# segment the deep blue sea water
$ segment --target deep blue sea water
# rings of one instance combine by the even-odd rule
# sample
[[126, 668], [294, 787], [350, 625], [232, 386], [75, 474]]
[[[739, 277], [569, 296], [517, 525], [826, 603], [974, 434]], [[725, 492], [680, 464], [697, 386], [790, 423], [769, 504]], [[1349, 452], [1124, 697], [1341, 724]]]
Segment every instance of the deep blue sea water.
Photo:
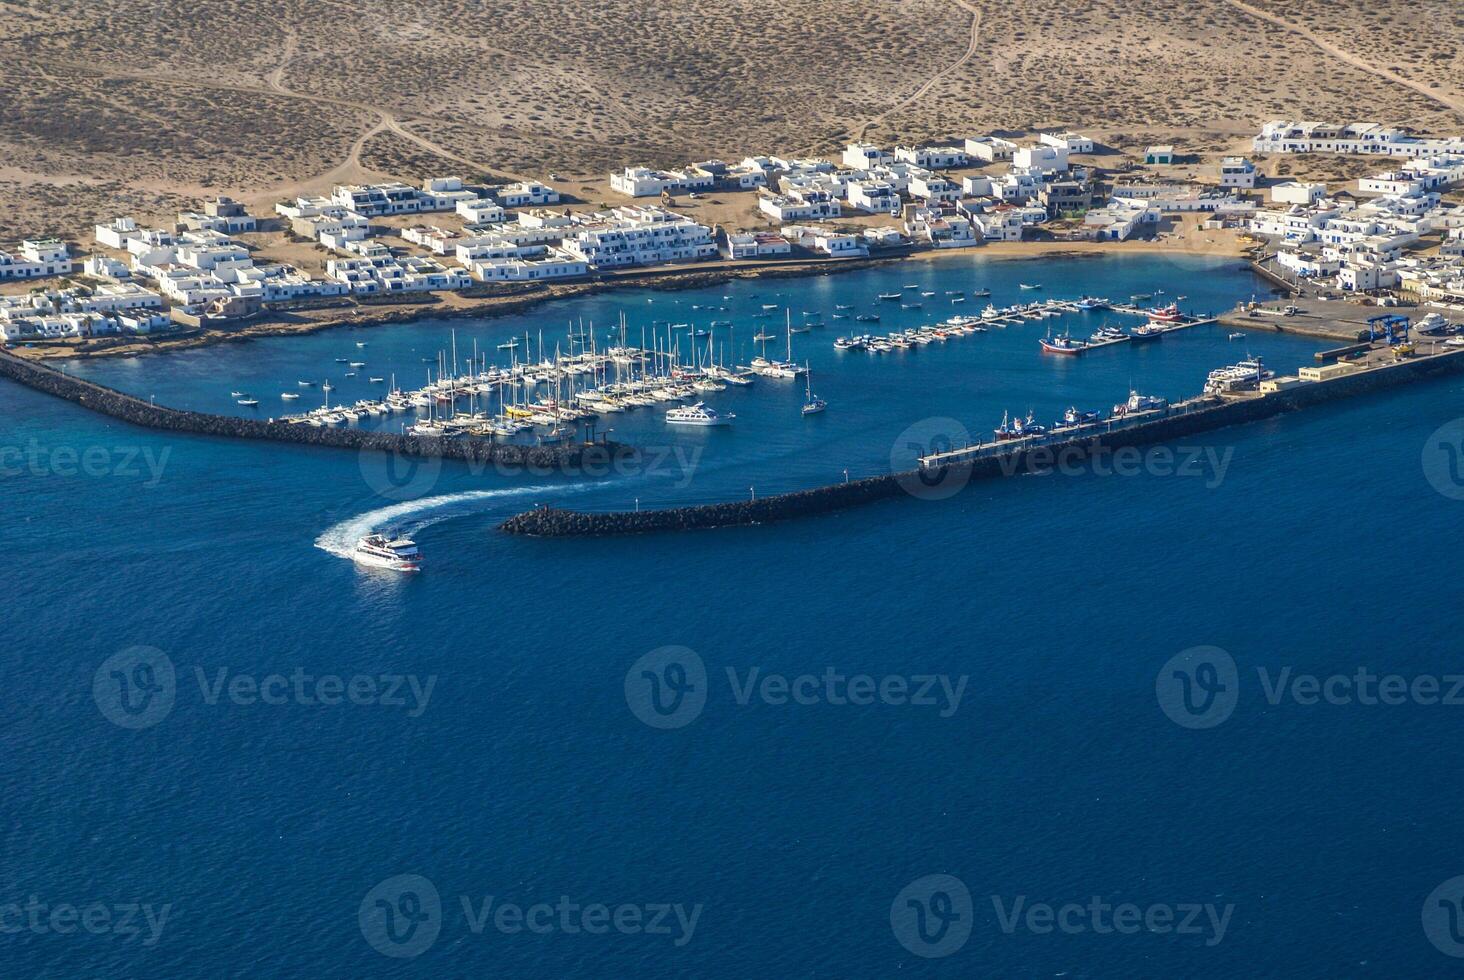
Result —
[[[1037, 352], [1047, 320], [881, 357], [833, 351], [835, 301], [873, 307], [875, 293], [919, 282], [939, 294], [905, 316], [911, 325], [948, 315], [943, 290], [989, 286], [998, 305], [1025, 299], [1016, 282], [1040, 280], [1046, 296], [1184, 294], [1187, 309], [1220, 309], [1262, 288], [1232, 262], [1149, 257], [997, 263], [974, 256], [805, 280], [764, 281], [683, 293], [621, 291], [509, 318], [343, 330], [72, 369], [168, 405], [236, 412], [230, 390], [274, 394], [363, 350], [364, 374], [421, 371], [456, 329], [459, 351], [574, 321], [734, 318], [769, 301], [822, 311], [829, 326], [794, 338], [830, 411], [800, 419], [801, 385], [765, 381], [708, 400], [739, 415], [731, 429], [668, 433], [649, 409], [615, 417], [615, 438], [672, 453], [660, 468], [591, 482], [478, 473], [452, 462], [386, 481], [379, 461], [342, 452], [170, 436], [127, 427], [25, 389], [0, 384], [5, 469], [9, 710], [0, 715], [8, 793], [0, 909], [7, 976], [975, 976], [1030, 977], [1427, 976], [1455, 969], [1420, 922], [1429, 893], [1463, 870], [1461, 793], [1450, 776], [1464, 706], [1269, 703], [1256, 673], [1445, 675], [1461, 671], [1457, 549], [1464, 505], [1432, 487], [1431, 433], [1464, 413], [1464, 379], [1441, 380], [1206, 435], [1179, 448], [1222, 463], [1188, 475], [1151, 458], [1132, 475], [1043, 475], [976, 484], [946, 501], [903, 499], [796, 523], [692, 534], [597, 540], [519, 540], [493, 531], [503, 517], [541, 501], [581, 508], [726, 499], [885, 471], [935, 430], [987, 433], [1007, 410], [1049, 420], [1070, 404], [1104, 410], [1134, 389], [1177, 398], [1195, 392], [1209, 369], [1256, 352], [1283, 371], [1308, 362], [1323, 341], [1203, 327], [1065, 362]], [[824, 674], [966, 678], [959, 705], [740, 703], [729, 676]], [[207, 691], [224, 674], [435, 677], [426, 705], [255, 703]], [[1077, 913], [1048, 933], [1040, 917], [1004, 932], [998, 910], [1031, 903], [1231, 907], [1224, 932], [1097, 932]], [[1232, 714], [1208, 730], [1175, 724], [1155, 690], [1167, 660], [1197, 645], [1223, 648], [1239, 670]], [[556, 912], [542, 934], [491, 918], [501, 906], [561, 902], [700, 910], [694, 930], [567, 932]], [[668, 730], [644, 724], [626, 701], [642, 657], [667, 645], [689, 649], [655, 661], [705, 665], [700, 715]], [[38, 929], [3, 905], [170, 907], [159, 935]], [[361, 570], [331, 551], [386, 523], [413, 531], [431, 566], [414, 579]], [[135, 682], [139, 645], [176, 672], [145, 727], [122, 727], [112, 669]], [[912, 883], [928, 915], [951, 909], [954, 930], [911, 953], [892, 930], [891, 907]], [[427, 911], [412, 939], [367, 941], [386, 901], [404, 938], [409, 890]], [[949, 906], [918, 890], [930, 874], [958, 878]], [[493, 896], [485, 928], [464, 913]]]

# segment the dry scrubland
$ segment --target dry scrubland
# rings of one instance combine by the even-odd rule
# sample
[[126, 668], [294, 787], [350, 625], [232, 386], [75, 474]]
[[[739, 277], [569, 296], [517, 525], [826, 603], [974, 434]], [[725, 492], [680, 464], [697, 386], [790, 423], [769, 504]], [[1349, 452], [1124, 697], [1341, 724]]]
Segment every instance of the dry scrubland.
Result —
[[11, 96], [0, 101], [0, 240], [45, 232], [80, 234], [95, 218], [125, 211], [147, 217], [175, 211], [179, 197], [222, 191], [258, 202], [351, 179], [441, 171], [512, 176], [558, 174], [580, 178], [633, 162], [669, 163], [767, 150], [829, 150], [853, 132], [886, 141], [1055, 125], [1082, 127], [1124, 148], [1173, 139], [1190, 152], [1218, 153], [1238, 146], [1267, 117], [1369, 118], [1447, 132], [1464, 132], [1463, 5], [1450, 0], [1370, 4], [1355, 0], [786, 0], [778, 4], [669, 0], [635, 13], [607, 0], [239, 0], [228, 5], [159, 0], [0, 0], [0, 76]]

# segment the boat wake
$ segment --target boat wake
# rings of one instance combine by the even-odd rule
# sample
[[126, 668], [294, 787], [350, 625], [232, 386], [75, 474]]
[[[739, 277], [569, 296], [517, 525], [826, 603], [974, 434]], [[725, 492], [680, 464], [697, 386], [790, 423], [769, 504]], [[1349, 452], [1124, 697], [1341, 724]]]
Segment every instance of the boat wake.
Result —
[[490, 501], [534, 495], [563, 495], [601, 488], [604, 484], [582, 484], [577, 485], [544, 485], [458, 492], [402, 502], [363, 513], [336, 524], [324, 531], [314, 542], [316, 547], [342, 558], [351, 558], [361, 537], [387, 529], [408, 537], [436, 523], [476, 512]]

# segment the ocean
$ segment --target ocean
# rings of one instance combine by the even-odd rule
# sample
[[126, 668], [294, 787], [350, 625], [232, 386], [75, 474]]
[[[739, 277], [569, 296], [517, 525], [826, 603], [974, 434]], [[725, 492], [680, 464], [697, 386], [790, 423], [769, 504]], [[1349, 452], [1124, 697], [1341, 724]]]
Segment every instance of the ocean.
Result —
[[[750, 281], [688, 292], [616, 291], [494, 320], [436, 320], [239, 343], [162, 356], [68, 364], [68, 370], [173, 406], [244, 414], [231, 391], [249, 391], [267, 417], [298, 379], [334, 380], [337, 401], [367, 397], [382, 374], [411, 387], [454, 338], [460, 358], [528, 333], [551, 349], [567, 330], [733, 319], [721, 355], [744, 360], [763, 305], [822, 312], [824, 324], [792, 339], [829, 411], [803, 419], [804, 383], [766, 380], [706, 397], [738, 419], [727, 429], [669, 430], [650, 407], [602, 422], [653, 459], [587, 480], [478, 471], [454, 462], [405, 469], [350, 452], [166, 435], [132, 428], [11, 384], [1, 385], [11, 707], [2, 720], [10, 791], [0, 907], [7, 976], [849, 976], [1160, 977], [1435, 975], [1453, 967], [1464, 865], [1448, 843], [1464, 821], [1444, 763], [1460, 735], [1451, 697], [1464, 614], [1450, 597], [1464, 490], [1446, 450], [1464, 434], [1464, 379], [1433, 381], [1217, 432], [1100, 467], [977, 483], [946, 499], [904, 498], [798, 522], [679, 535], [546, 541], [502, 536], [495, 524], [532, 505], [619, 509], [734, 499], [889, 471], [937, 441], [987, 436], [1007, 412], [1050, 422], [1069, 406], [1104, 411], [1134, 390], [1176, 399], [1197, 392], [1208, 370], [1256, 354], [1280, 372], [1309, 363], [1326, 340], [1204, 326], [1067, 360], [1039, 353], [1039, 335], [1138, 322], [1112, 313], [1072, 314], [881, 356], [833, 350], [835, 303], [882, 312], [881, 331], [980, 310], [985, 299], [951, 305], [945, 291], [991, 288], [993, 303], [1146, 293], [1204, 312], [1268, 291], [1234, 260], [1149, 256], [1004, 262], [971, 255], [808, 279]], [[410, 532], [427, 556], [419, 577], [363, 570], [343, 556], [363, 532]], [[874, 298], [909, 284], [934, 293], [918, 311]], [[336, 357], [367, 362], [353, 379]]]

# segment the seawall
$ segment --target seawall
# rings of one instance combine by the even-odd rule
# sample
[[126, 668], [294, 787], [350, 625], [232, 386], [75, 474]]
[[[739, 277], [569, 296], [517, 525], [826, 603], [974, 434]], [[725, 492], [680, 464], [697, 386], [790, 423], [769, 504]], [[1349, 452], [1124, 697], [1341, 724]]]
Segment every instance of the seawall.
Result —
[[635, 454], [633, 448], [615, 443], [582, 444], [571, 443], [549, 446], [527, 446], [473, 437], [438, 438], [347, 428], [332, 428], [226, 416], [168, 408], [0, 351], [0, 376], [133, 425], [168, 432], [380, 452], [420, 458], [444, 458], [491, 464], [507, 470], [532, 469], [541, 472], [605, 465], [613, 459]]
[[498, 526], [503, 532], [534, 536], [590, 536], [701, 529], [758, 524], [816, 515], [906, 494], [917, 498], [970, 481], [1050, 468], [1058, 458], [1083, 458], [1097, 450], [1150, 444], [1255, 421], [1326, 402], [1464, 369], [1464, 349], [1413, 359], [1324, 381], [1303, 383], [1268, 395], [1219, 400], [1212, 406], [1116, 430], [985, 457], [935, 470], [912, 470], [752, 500], [634, 512], [583, 513], [546, 507], [514, 515]]

